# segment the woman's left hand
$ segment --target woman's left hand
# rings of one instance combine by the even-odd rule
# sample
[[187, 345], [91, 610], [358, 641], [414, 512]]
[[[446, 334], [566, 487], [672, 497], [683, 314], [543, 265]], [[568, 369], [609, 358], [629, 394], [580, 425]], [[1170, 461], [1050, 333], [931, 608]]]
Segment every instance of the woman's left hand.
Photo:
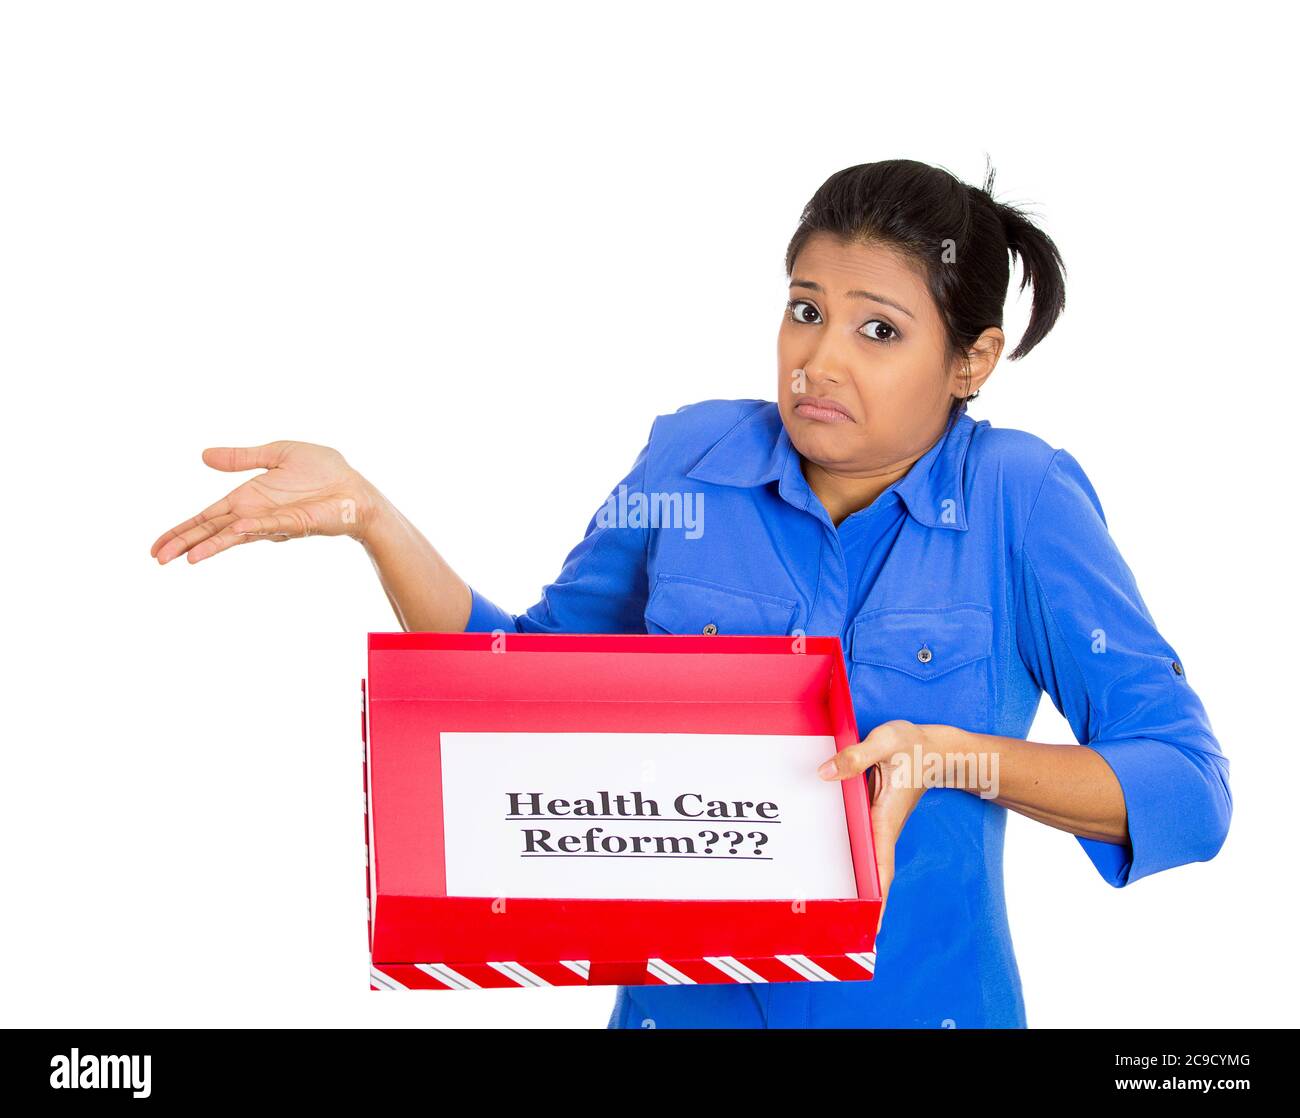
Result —
[[882, 897], [880, 920], [882, 924], [889, 889], [893, 879], [895, 845], [905, 823], [926, 789], [924, 778], [930, 767], [925, 759], [937, 751], [934, 736], [939, 727], [917, 725], [907, 721], [895, 720], [877, 726], [859, 744], [845, 748], [819, 767], [818, 775], [827, 780], [845, 780], [871, 769], [867, 784], [871, 806], [870, 815]]

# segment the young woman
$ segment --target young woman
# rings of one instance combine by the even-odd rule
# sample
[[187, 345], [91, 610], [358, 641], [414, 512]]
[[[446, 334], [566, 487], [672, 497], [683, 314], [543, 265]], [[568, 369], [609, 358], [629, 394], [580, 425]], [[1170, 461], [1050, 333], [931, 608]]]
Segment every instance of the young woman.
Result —
[[[993, 372], [1006, 341], [1001, 326], [1013, 255], [1033, 288], [1032, 320], [1010, 359], [1025, 356], [1048, 332], [1064, 306], [1063, 268], [1055, 244], [1025, 216], [980, 190], [926, 164], [901, 159], [851, 167], [831, 176], [808, 203], [786, 254], [790, 300], [779, 332], [777, 400], [707, 400], [658, 417], [631, 470], [612, 492], [620, 502], [669, 494], [708, 511], [702, 526], [598, 513], [538, 603], [514, 615], [466, 584], [414, 527], [332, 449], [296, 442], [204, 451], [216, 470], [266, 470], [154, 543], [156, 559], [200, 561], [249, 540], [349, 534], [365, 546], [405, 630], [464, 631], [834, 634], [842, 640], [862, 742], [823, 764], [824, 780], [872, 772], [873, 824], [885, 897], [874, 981], [621, 987], [610, 1027], [789, 1026], [1019, 1027], [1027, 1023], [1004, 903], [1002, 857], [1007, 809], [1075, 835], [1102, 878], [1117, 888], [1171, 867], [1214, 857], [1232, 816], [1227, 763], [1179, 656], [1158, 630], [1109, 532], [1098, 497], [1077, 460], [1033, 435], [970, 418], [966, 405]], [[1024, 741], [1045, 690], [1082, 744], [1042, 744]]]

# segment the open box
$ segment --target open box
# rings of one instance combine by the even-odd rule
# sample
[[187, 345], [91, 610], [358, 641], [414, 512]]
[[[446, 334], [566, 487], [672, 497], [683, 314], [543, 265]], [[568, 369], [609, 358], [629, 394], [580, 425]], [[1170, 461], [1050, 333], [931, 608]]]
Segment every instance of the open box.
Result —
[[[757, 765], [765, 737], [822, 738], [840, 750], [859, 741], [839, 641], [829, 637], [402, 633], [369, 635], [368, 682], [363, 682], [368, 910], [372, 990], [527, 986], [869, 980], [875, 966], [874, 941], [881, 903], [863, 776], [828, 786], [811, 775], [816, 761], [799, 758], [799, 790], [817, 783], [817, 826], [830, 828], [844, 864], [844, 896], [768, 896], [763, 899], [594, 896], [449, 895], [449, 881], [466, 880], [457, 858], [465, 833], [444, 820], [444, 777], [453, 772], [451, 745], [480, 734], [515, 735], [753, 735]], [[493, 810], [482, 817], [485, 841], [504, 826], [518, 829], [516, 816]], [[633, 878], [645, 863], [623, 862], [608, 868]], [[488, 755], [484, 771], [510, 766]], [[715, 865], [727, 851], [703, 847]], [[466, 785], [447, 785], [450, 805]]]

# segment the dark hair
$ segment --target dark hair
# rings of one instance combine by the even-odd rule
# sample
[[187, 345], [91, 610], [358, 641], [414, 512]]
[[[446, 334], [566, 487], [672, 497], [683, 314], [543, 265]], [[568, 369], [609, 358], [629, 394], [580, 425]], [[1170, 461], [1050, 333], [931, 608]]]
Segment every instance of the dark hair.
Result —
[[[877, 242], [896, 248], [921, 265], [946, 329], [948, 359], [964, 355], [986, 327], [1001, 327], [1010, 280], [1009, 254], [1019, 259], [1023, 274], [1020, 289], [1032, 284], [1032, 311], [1025, 333], [1007, 359], [1016, 360], [1026, 355], [1049, 333], [1065, 304], [1064, 265], [1055, 243], [1018, 208], [995, 201], [991, 194], [995, 172], [989, 167], [982, 189], [962, 182], [947, 170], [911, 160], [897, 159], [863, 164], [840, 170], [827, 179], [808, 202], [786, 253], [786, 278], [792, 276], [796, 256], [812, 233], [826, 232], [851, 242]], [[965, 407], [967, 396], [954, 402], [954, 414]]]

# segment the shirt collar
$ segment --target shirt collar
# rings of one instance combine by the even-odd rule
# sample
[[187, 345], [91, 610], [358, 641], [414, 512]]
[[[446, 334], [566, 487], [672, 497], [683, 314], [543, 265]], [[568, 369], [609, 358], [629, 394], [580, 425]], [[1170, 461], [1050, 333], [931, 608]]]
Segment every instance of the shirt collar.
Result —
[[[686, 476], [709, 483], [740, 487], [753, 487], [780, 480], [782, 495], [791, 500], [794, 472], [801, 474], [799, 456], [789, 438], [775, 402], [767, 402], [744, 417], [708, 449]], [[964, 531], [968, 529], [962, 484], [965, 459], [976, 423], [963, 408], [931, 447], [904, 476], [889, 487], [901, 498], [912, 518], [929, 527]]]

